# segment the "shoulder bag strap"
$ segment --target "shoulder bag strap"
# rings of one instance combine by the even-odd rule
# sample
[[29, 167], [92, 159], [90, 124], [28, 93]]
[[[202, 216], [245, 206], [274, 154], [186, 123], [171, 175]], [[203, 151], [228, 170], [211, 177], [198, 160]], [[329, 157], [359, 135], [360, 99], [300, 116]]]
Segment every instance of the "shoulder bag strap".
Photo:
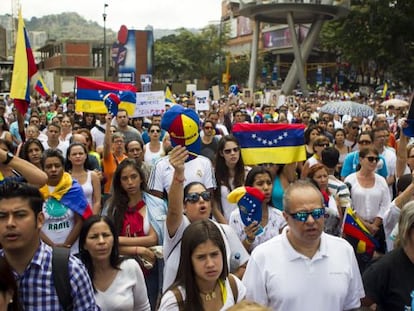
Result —
[[54, 284], [60, 303], [65, 311], [69, 311], [73, 310], [73, 297], [72, 299], [70, 280], [68, 262], [69, 264], [70, 249], [61, 247], [53, 247], [52, 266], [52, 272]]

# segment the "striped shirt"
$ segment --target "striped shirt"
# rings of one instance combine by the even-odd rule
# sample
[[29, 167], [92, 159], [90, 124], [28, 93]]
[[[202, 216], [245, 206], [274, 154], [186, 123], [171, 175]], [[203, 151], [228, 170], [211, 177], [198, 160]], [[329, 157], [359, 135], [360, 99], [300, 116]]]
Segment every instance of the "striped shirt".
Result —
[[[54, 285], [52, 273], [52, 248], [41, 241], [40, 245], [31, 261], [26, 268], [23, 274], [19, 275], [15, 272], [16, 279], [18, 284], [20, 300], [23, 306], [24, 310], [41, 311], [54, 311], [62, 310]], [[92, 284], [86, 269], [79, 259], [70, 255], [69, 264], [69, 270], [70, 282], [72, 290], [73, 304], [73, 310], [100, 310], [96, 304]], [[0, 249], [0, 257], [4, 255], [4, 251]]]

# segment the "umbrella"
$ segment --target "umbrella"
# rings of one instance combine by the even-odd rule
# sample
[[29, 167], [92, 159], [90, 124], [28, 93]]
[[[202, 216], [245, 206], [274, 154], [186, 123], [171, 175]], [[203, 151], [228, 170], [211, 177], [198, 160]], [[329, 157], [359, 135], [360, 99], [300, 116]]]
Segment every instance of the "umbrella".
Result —
[[351, 101], [332, 101], [327, 103], [320, 108], [320, 112], [331, 114], [348, 115], [358, 117], [366, 117], [370, 116], [374, 114], [374, 110], [367, 105]]
[[381, 105], [386, 107], [391, 106], [393, 106], [397, 108], [400, 107], [408, 107], [409, 105], [410, 104], [406, 101], [400, 99], [394, 98], [385, 101], [381, 103]]

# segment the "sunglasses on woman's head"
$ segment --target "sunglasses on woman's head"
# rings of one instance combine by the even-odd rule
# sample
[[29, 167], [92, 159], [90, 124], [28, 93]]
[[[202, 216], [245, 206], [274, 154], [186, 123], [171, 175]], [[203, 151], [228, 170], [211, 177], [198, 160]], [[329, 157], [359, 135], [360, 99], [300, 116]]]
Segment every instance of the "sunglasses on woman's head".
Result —
[[188, 193], [185, 198], [185, 202], [195, 203], [199, 201], [201, 196], [202, 199], [203, 198], [204, 201], [210, 201], [211, 197], [211, 193], [208, 191], [204, 191], [200, 193]]

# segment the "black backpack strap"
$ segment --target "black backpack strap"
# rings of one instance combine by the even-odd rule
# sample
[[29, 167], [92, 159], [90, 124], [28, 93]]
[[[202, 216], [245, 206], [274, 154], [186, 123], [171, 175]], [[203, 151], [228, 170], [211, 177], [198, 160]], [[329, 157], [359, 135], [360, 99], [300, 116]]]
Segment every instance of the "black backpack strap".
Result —
[[59, 300], [61, 305], [65, 311], [69, 311], [73, 310], [73, 300], [71, 292], [71, 287], [69, 273], [69, 269], [68, 265], [69, 263], [70, 249], [61, 247], [53, 247], [52, 266], [52, 272], [54, 284]]

